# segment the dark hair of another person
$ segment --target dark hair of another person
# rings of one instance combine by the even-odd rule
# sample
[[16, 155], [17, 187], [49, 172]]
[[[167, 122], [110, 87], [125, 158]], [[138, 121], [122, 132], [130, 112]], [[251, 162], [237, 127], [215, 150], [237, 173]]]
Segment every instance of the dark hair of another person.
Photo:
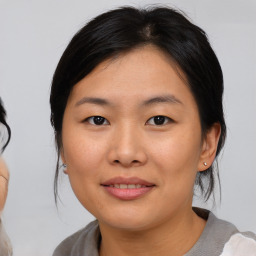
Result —
[[[10, 140], [11, 134], [11, 130], [6, 121], [6, 112], [3, 106], [2, 100], [0, 98], [0, 123], [4, 125], [6, 127], [8, 135], [7, 139], [4, 144], [2, 148], [0, 150], [1, 154], [4, 151]], [[1, 136], [0, 135], [1, 140], [4, 139], [2, 134], [0, 134]]]
[[[217, 149], [217, 157], [224, 144], [226, 133], [226, 127], [223, 112], [222, 100], [223, 90], [223, 77], [221, 68], [217, 58], [208, 40], [205, 32], [200, 28], [192, 23], [181, 13], [173, 9], [165, 7], [158, 7], [139, 9], [132, 7], [123, 7], [101, 14], [92, 20], [81, 29], [72, 39], [63, 54], [58, 64], [53, 77], [50, 100], [51, 110], [51, 123], [54, 128], [58, 158], [56, 169], [54, 186], [55, 198], [57, 203], [58, 191], [57, 192], [58, 183], [58, 177], [60, 165], [60, 151], [62, 147], [62, 127], [63, 117], [68, 98], [73, 87], [75, 85], [86, 76], [98, 65], [105, 60], [113, 58], [137, 48], [148, 45], [152, 45], [163, 51], [177, 66], [185, 76], [189, 87], [194, 97], [198, 107], [203, 136], [214, 123], [219, 123], [221, 127], [221, 133]], [[198, 172], [195, 183], [200, 189], [204, 197], [206, 202], [214, 190], [216, 179], [219, 181], [219, 177], [217, 165], [212, 165], [206, 171]]]

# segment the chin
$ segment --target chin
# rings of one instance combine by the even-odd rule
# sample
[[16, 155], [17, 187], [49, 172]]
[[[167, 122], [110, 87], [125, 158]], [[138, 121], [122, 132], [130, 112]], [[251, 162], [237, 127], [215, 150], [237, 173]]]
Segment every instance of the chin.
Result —
[[[105, 222], [105, 224], [111, 227], [116, 229], [129, 231], [131, 232], [135, 232], [144, 230], [150, 228], [150, 227], [149, 223], [152, 225], [152, 222], [150, 222], [144, 221], [146, 220], [140, 221], [136, 220], [133, 218], [127, 219], [127, 218], [125, 219], [120, 219], [107, 222]], [[100, 220], [99, 223], [101, 223]]]
[[130, 231], [139, 231], [147, 229], [153, 226], [156, 221], [154, 221], [155, 217], [147, 213], [151, 211], [130, 211], [124, 208], [123, 208], [121, 212], [119, 211], [115, 211], [107, 213], [105, 211], [104, 216], [98, 216], [99, 223], [104, 223], [104, 225], [107, 225], [113, 228], [125, 230]]

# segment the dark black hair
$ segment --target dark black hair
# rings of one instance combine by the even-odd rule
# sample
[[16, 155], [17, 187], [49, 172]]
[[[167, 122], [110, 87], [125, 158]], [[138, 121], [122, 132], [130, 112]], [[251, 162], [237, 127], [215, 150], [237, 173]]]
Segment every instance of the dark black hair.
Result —
[[[117, 9], [101, 14], [87, 24], [74, 36], [64, 52], [59, 62], [53, 77], [50, 100], [51, 110], [51, 123], [54, 128], [58, 157], [55, 176], [55, 201], [57, 197], [57, 189], [59, 169], [60, 153], [62, 145], [62, 127], [63, 117], [68, 98], [73, 87], [77, 83], [86, 76], [98, 65], [105, 60], [136, 48], [148, 45], [153, 45], [162, 50], [165, 54], [171, 58], [180, 70], [184, 73], [190, 89], [198, 105], [203, 136], [214, 123], [219, 123], [221, 127], [221, 133], [217, 149], [217, 157], [224, 144], [226, 133], [226, 127], [223, 112], [222, 100], [223, 90], [223, 77], [221, 67], [204, 31], [200, 28], [192, 23], [182, 14], [178, 11], [170, 8], [162, 7], [155, 7], [142, 9], [138, 9], [133, 7], [122, 7]], [[214, 189], [216, 173], [218, 179], [218, 170], [211, 165], [205, 172], [198, 172], [196, 180], [196, 185], [198, 185], [207, 202]]]
[[11, 130], [9, 126], [6, 121], [6, 112], [3, 106], [3, 104], [1, 98], [0, 99], [0, 123], [4, 125], [6, 127], [8, 135], [6, 140], [2, 134], [2, 130], [0, 130], [1, 134], [0, 133], [1, 137], [0, 135], [1, 140], [5, 140], [4, 143], [4, 144], [0, 150], [1, 154], [4, 151], [10, 140], [11, 134]]

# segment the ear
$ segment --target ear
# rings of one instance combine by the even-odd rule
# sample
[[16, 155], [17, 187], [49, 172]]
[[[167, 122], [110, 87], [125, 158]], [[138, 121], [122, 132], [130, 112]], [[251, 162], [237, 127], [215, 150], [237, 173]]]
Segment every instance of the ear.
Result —
[[212, 164], [215, 158], [218, 144], [221, 132], [221, 128], [219, 123], [214, 123], [212, 127], [208, 130], [204, 138], [202, 145], [202, 149], [198, 165], [198, 171], [204, 171], [209, 168]]
[[60, 151], [60, 157], [63, 164], [62, 166], [63, 170], [64, 173], [67, 174], [68, 174], [68, 171], [66, 163], [65, 156], [63, 148], [63, 146]]

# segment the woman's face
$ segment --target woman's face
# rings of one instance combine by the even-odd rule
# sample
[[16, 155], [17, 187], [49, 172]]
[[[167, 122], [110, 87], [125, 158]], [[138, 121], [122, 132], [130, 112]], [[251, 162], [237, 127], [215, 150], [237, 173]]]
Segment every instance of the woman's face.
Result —
[[203, 145], [199, 115], [196, 103], [188, 87], [178, 74], [173, 63], [159, 50], [151, 46], [147, 46], [132, 51], [117, 58], [103, 62], [87, 76], [75, 85], [69, 97], [64, 115], [62, 137], [63, 142], [62, 157], [63, 162], [67, 164], [67, 170], [72, 188], [81, 204], [97, 218], [100, 222], [113, 227], [132, 230], [141, 230], [152, 227], [168, 219], [178, 216], [187, 209], [191, 208], [194, 182], [197, 171], [206, 169], [203, 164]]

